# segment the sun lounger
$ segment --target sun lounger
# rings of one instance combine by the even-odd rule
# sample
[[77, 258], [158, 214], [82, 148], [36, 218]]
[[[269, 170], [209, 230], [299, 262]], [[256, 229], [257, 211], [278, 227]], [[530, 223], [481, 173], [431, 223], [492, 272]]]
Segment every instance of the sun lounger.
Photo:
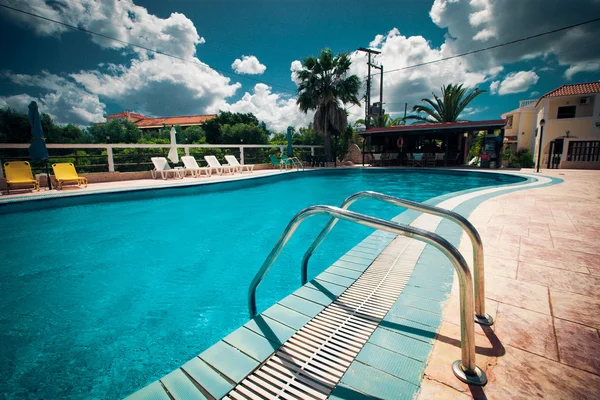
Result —
[[269, 157], [270, 157], [271, 163], [274, 167], [279, 167], [280, 171], [281, 170], [285, 167], [287, 170], [287, 163], [284, 162], [278, 158], [274, 155], [271, 154]]
[[155, 168], [151, 172], [153, 180], [155, 179], [160, 175], [165, 181], [170, 175], [176, 178], [183, 178], [184, 170], [180, 170], [172, 169], [168, 163], [167, 159], [164, 157], [152, 157], [151, 160]]
[[75, 183], [79, 186], [83, 184], [87, 187], [88, 183], [87, 178], [83, 177], [79, 177], [72, 163], [57, 163], [52, 165], [53, 170], [55, 178], [57, 182], [57, 189], [59, 190], [63, 188], [64, 183]]
[[231, 155], [226, 155], [225, 158], [227, 161], [229, 166], [234, 167], [235, 171], [241, 173], [244, 169], [248, 171], [249, 172], [253, 172], [254, 165], [252, 164], [243, 164], [245, 165], [240, 164], [235, 156]]
[[180, 158], [184, 164], [184, 174], [189, 170], [193, 178], [194, 177], [200, 177], [204, 171], [207, 176], [211, 176], [211, 168], [205, 167], [200, 167], [196, 160], [193, 156], [184, 156]]
[[234, 173], [235, 169], [227, 164], [222, 166], [215, 156], [204, 156], [205, 159], [210, 169], [215, 171], [218, 175], [222, 175], [224, 173]]
[[7, 195], [12, 187], [23, 186], [29, 186], [33, 185], [33, 190], [40, 191], [39, 182], [33, 178], [32, 171], [29, 162], [23, 161], [19, 161], [15, 162], [7, 162], [4, 164], [5, 174], [7, 186]]

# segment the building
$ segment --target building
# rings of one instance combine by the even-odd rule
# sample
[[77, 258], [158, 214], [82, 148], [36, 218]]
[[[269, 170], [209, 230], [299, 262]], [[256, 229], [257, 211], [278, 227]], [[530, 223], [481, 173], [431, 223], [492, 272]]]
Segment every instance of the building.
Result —
[[216, 117], [216, 114], [206, 115], [185, 116], [165, 117], [152, 118], [126, 110], [126, 111], [105, 116], [108, 121], [115, 119], [127, 120], [132, 122], [138, 126], [141, 130], [159, 129], [165, 126], [169, 127], [172, 126], [180, 126], [184, 129], [190, 126], [199, 126], [206, 122], [206, 121]]
[[[600, 168], [600, 81], [587, 83], [564, 85], [543, 95], [538, 99], [521, 101], [518, 108], [501, 115], [507, 121], [504, 140], [504, 151], [509, 150], [514, 153], [520, 149], [528, 149], [533, 153], [536, 164], [540, 147], [542, 156], [540, 160], [541, 168]], [[542, 120], [544, 122], [542, 135]]]
[[[386, 165], [433, 166], [462, 165], [468, 162], [468, 155], [472, 140], [480, 132], [485, 132], [484, 145], [481, 156], [481, 167], [500, 168], [502, 157], [502, 145], [505, 133], [505, 120], [489, 120], [485, 121], [452, 122], [433, 124], [421, 124], [373, 128], [368, 129], [358, 133], [363, 139], [363, 154], [366, 162], [371, 162], [376, 165]], [[415, 164], [415, 160], [422, 161]]]

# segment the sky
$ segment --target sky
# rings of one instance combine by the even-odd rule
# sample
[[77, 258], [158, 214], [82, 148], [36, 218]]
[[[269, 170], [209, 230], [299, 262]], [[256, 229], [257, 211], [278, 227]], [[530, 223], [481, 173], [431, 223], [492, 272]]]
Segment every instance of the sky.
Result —
[[[57, 123], [83, 125], [104, 121], [104, 116], [128, 109], [149, 116], [213, 114], [221, 111], [252, 112], [273, 131], [284, 131], [287, 126], [304, 127], [313, 119], [313, 113], [303, 114], [296, 105], [297, 85], [294, 75], [306, 57], [317, 56], [321, 49], [329, 48], [335, 53], [349, 53], [352, 60], [351, 72], [365, 82], [367, 71], [365, 55], [356, 49], [367, 46], [382, 52], [373, 61], [384, 66], [383, 85], [384, 109], [394, 117], [403, 116], [406, 103], [410, 107], [440, 91], [442, 85], [453, 83], [487, 90], [470, 104], [461, 117], [470, 120], [499, 119], [501, 114], [518, 107], [519, 100], [534, 99], [562, 85], [600, 80], [600, 21], [496, 49], [410, 69], [394, 70], [512, 41], [600, 17], [600, 0], [473, 0], [230, 0], [0, 0], [2, 4], [119, 40], [111, 40], [0, 7], [0, 106], [25, 111], [30, 101], [37, 101], [41, 111], [50, 114]], [[364, 117], [364, 106], [347, 106], [351, 121]], [[379, 99], [379, 75], [373, 78], [372, 98]], [[128, 46], [125, 41], [145, 48]]]

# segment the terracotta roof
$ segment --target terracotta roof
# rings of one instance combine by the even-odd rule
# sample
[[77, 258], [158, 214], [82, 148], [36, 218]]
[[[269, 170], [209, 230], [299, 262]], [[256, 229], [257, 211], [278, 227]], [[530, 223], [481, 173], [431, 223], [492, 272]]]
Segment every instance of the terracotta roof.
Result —
[[[127, 111], [123, 111], [125, 112], [122, 112], [105, 116], [107, 120], [111, 119], [122, 118], [126, 118], [127, 116]], [[139, 120], [146, 119], [147, 117], [141, 114], [131, 112], [130, 111], [129, 116], [132, 120]]]
[[215, 117], [216, 117], [216, 113], [211, 115], [182, 116], [171, 117], [151, 118], [146, 118], [140, 121], [136, 122], [136, 125], [141, 128], [150, 128], [161, 127], [164, 125], [180, 125], [184, 126], [191, 125], [198, 125], [203, 123]]
[[587, 94], [600, 93], [600, 82], [590, 82], [586, 83], [574, 84], [568, 85], [564, 85], [547, 93], [541, 97], [536, 104], [536, 107], [543, 98], [550, 97], [555, 97], [575, 95], [583, 95]]
[[406, 133], [422, 131], [434, 131], [452, 129], [470, 128], [473, 130], [482, 129], [480, 130], [495, 128], [501, 128], [505, 126], [506, 121], [502, 119], [498, 120], [475, 121], [461, 122], [453, 122], [434, 124], [421, 124], [398, 126], [376, 128], [372, 128], [359, 133], [362, 135], [376, 133], [394, 133], [396, 132], [401, 133], [405, 132]]

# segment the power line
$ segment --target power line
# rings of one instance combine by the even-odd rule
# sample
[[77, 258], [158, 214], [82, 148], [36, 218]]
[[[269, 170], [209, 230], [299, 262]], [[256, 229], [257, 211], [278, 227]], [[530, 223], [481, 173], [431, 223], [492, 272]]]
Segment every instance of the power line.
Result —
[[488, 47], [474, 50], [467, 52], [435, 60], [404, 67], [385, 71], [384, 74], [404, 70], [415, 68], [465, 56], [502, 47], [522, 42], [536, 38], [563, 31], [595, 22], [600, 21], [600, 17], [568, 26], [556, 29], [538, 34], [503, 43]]
[[67, 27], [67, 28], [79, 31], [107, 39], [133, 47], [145, 50], [150, 52], [193, 64], [205, 68], [209, 68], [227, 75], [231, 75], [261, 83], [274, 87], [277, 87], [286, 91], [296, 93], [296, 90], [276, 84], [272, 84], [259, 79], [254, 78], [240, 74], [208, 66], [209, 65], [192, 60], [177, 56], [144, 46], [132, 43], [106, 35], [88, 30], [80, 27], [59, 21], [40, 15], [16, 8], [4, 4], [0, 4], [1, 7], [17, 12], [33, 17], [55, 23]]

